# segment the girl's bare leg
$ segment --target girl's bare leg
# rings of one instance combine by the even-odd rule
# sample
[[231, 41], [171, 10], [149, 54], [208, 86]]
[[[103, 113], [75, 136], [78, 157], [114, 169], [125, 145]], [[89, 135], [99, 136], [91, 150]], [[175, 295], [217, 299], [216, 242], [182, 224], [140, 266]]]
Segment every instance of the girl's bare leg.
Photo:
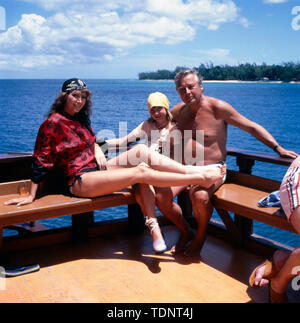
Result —
[[167, 248], [162, 235], [157, 219], [155, 207], [155, 192], [153, 186], [145, 184], [139, 184], [135, 191], [135, 196], [137, 201], [140, 206], [142, 211], [146, 218], [146, 224], [150, 231], [153, 241], [153, 247], [156, 252], [164, 252]]

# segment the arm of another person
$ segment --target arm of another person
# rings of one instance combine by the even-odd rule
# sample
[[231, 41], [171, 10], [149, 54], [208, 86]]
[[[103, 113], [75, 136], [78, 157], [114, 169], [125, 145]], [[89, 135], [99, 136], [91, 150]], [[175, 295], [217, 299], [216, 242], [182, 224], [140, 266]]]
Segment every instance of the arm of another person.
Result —
[[146, 135], [145, 130], [147, 120], [146, 122], [143, 122], [137, 127], [133, 130], [127, 135], [123, 137], [106, 140], [107, 145], [108, 143], [108, 148], [123, 147], [125, 147], [129, 144], [127, 143], [132, 143], [144, 138], [145, 138]]
[[286, 149], [279, 145], [275, 139], [265, 128], [258, 124], [248, 119], [239, 113], [230, 105], [224, 101], [215, 99], [214, 105], [215, 109], [215, 115], [217, 119], [222, 119], [227, 123], [237, 127], [247, 132], [253, 136], [264, 144], [278, 153], [282, 157], [291, 158], [295, 158], [299, 155], [293, 151], [286, 150]]
[[100, 146], [96, 143], [95, 144], [95, 158], [100, 170], [106, 169], [106, 163], [107, 161], [105, 156]]

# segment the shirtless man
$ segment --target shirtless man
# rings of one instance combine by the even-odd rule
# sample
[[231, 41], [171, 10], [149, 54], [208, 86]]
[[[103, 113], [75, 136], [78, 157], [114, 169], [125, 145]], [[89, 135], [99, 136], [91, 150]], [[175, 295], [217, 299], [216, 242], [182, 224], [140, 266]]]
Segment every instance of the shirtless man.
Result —
[[[175, 80], [176, 88], [183, 102], [175, 106], [171, 111], [178, 127], [184, 136], [184, 130], [192, 130], [192, 137], [189, 147], [195, 153], [197, 145], [201, 145], [196, 140], [196, 131], [200, 130], [204, 131], [204, 165], [215, 164], [226, 160], [227, 125], [230, 124], [239, 128], [249, 133], [257, 139], [275, 151], [282, 157], [287, 157], [294, 158], [298, 156], [295, 152], [287, 150], [280, 146], [270, 133], [260, 125], [251, 121], [240, 114], [229, 104], [221, 100], [212, 97], [204, 96], [203, 91], [202, 79], [195, 70], [183, 70], [176, 75]], [[192, 255], [199, 254], [202, 248], [205, 238], [208, 223], [214, 210], [210, 200], [212, 193], [222, 184], [222, 180], [207, 189], [197, 186], [192, 186], [189, 191], [189, 196], [191, 200], [193, 208], [193, 212], [198, 225], [197, 231], [190, 244], [186, 247], [187, 244], [191, 238], [191, 233], [182, 218], [182, 210], [173, 200], [176, 195], [183, 191], [187, 187], [176, 187], [161, 189], [156, 195], [157, 205], [162, 212], [170, 218], [173, 218], [181, 232], [181, 238], [177, 244], [171, 251], [175, 253], [184, 251], [185, 255]]]

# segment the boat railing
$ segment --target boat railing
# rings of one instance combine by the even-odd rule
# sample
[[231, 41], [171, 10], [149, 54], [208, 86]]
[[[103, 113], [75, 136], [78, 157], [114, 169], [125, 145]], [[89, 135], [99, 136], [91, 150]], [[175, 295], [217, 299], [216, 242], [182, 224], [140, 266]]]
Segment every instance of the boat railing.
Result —
[[[240, 173], [249, 174], [249, 175], [253, 174], [254, 170], [254, 166], [256, 161], [260, 162], [289, 167], [293, 160], [292, 158], [287, 158], [281, 157], [276, 154], [256, 151], [250, 150], [246, 150], [234, 147], [227, 147], [227, 155], [230, 156], [235, 157], [236, 161], [236, 165]], [[234, 222], [241, 234], [243, 241], [251, 241], [251, 240], [275, 249], [279, 247], [286, 249], [291, 249], [288, 245], [274, 240], [269, 237], [262, 237], [258, 235], [254, 234], [253, 224], [254, 224], [252, 219], [238, 215], [239, 214], [234, 214]]]
[[[25, 179], [30, 178], [30, 171], [32, 159], [32, 152], [20, 153], [12, 153], [0, 154], [0, 183]], [[285, 166], [289, 166], [293, 159], [279, 157], [275, 154], [241, 149], [228, 146], [227, 151], [228, 156], [235, 157], [239, 173], [251, 174], [255, 161], [257, 161]], [[253, 220], [236, 214], [234, 216], [234, 221], [244, 240], [253, 235]], [[211, 223], [213, 227], [216, 223]]]

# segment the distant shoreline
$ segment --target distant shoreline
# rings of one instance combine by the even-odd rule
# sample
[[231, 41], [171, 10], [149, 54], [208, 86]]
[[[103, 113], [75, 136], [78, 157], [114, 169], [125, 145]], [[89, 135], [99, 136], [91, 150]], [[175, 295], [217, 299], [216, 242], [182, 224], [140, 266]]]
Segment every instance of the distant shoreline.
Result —
[[[291, 81], [287, 82], [281, 81], [254, 81], [232, 80], [203, 80], [203, 83], [272, 83], [276, 84], [287, 83], [291, 83], [300, 84], [300, 81]], [[170, 79], [142, 79], [139, 81], [161, 81], [170, 82], [174, 82], [174, 80]]]
[[298, 81], [291, 81], [287, 82], [281, 81], [251, 81], [233, 80], [203, 80], [203, 82], [210, 83], [276, 83], [295, 83], [300, 84], [300, 82]]

